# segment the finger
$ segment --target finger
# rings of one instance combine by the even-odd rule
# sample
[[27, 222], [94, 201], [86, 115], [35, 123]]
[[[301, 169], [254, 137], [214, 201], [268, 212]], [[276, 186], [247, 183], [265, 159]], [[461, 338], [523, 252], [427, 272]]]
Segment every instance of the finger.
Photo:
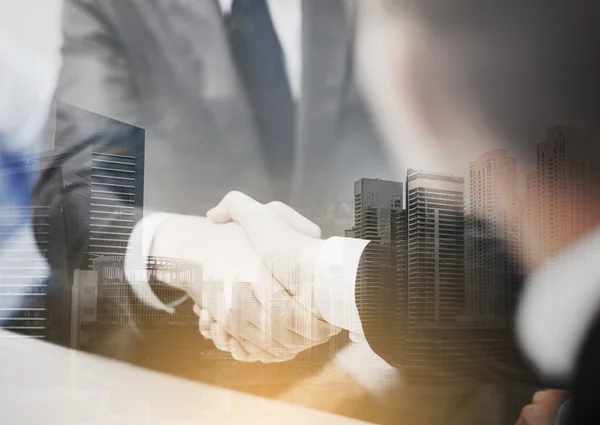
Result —
[[316, 317], [313, 313], [304, 308], [297, 300], [296, 298], [284, 291], [277, 291], [272, 296], [272, 321], [284, 324], [288, 330], [305, 338], [311, 342], [309, 346], [321, 344], [327, 341], [334, 335], [338, 334], [341, 330]]
[[300, 336], [289, 330], [287, 325], [273, 319], [272, 310], [273, 306], [268, 295], [261, 302], [256, 295], [255, 289], [251, 284], [239, 283], [235, 285], [234, 304], [238, 307], [230, 312], [230, 318], [227, 322], [226, 331], [234, 336], [250, 341], [255, 345], [273, 354], [282, 350], [293, 349], [300, 351], [314, 345]]
[[[289, 244], [289, 238], [291, 227], [284, 222], [279, 215], [254, 199], [240, 192], [234, 191], [228, 193], [218, 205], [207, 213], [207, 217], [212, 221], [216, 223], [222, 223], [233, 221], [242, 226], [253, 246], [261, 257], [270, 252], [275, 252], [276, 247], [281, 248]], [[265, 239], [265, 235], [270, 236]]]
[[240, 333], [236, 332], [235, 336], [246, 341], [252, 342], [253, 344], [261, 349], [274, 355], [282, 351], [287, 351], [290, 349], [281, 343], [270, 334], [268, 334], [261, 329], [250, 323], [248, 323]]
[[558, 390], [542, 390], [544, 391], [539, 391], [534, 394], [532, 401], [533, 404], [543, 404], [558, 409], [564, 401], [565, 397], [565, 392]]
[[256, 361], [251, 359], [248, 353], [237, 339], [230, 337], [228, 342], [231, 354], [234, 359], [241, 362], [251, 362]]
[[201, 335], [206, 339], [208, 340], [212, 340], [213, 338], [212, 333], [210, 331], [206, 331], [200, 330]]
[[207, 211], [207, 218], [216, 223], [226, 223], [232, 221], [237, 221], [235, 218], [233, 209], [242, 208], [257, 210], [256, 209], [262, 210], [266, 207], [259, 202], [241, 192], [235, 191], [229, 191], [219, 203], [218, 205]]
[[203, 310], [196, 304], [194, 304], [193, 309], [194, 313], [199, 317], [199, 320], [198, 325], [199, 331], [204, 338], [208, 339], [212, 339], [212, 335], [210, 333], [210, 326], [207, 327], [202, 321], [202, 314]]
[[210, 329], [208, 330], [204, 329], [202, 326], [201, 322], [199, 320], [199, 327], [198, 325], [199, 331], [204, 338], [211, 340], [213, 339], [212, 333], [211, 333]]
[[318, 318], [301, 304], [296, 297], [281, 289], [265, 297], [257, 297], [258, 302], [270, 312], [269, 319], [260, 324], [254, 323], [267, 334], [271, 336], [284, 346], [299, 352], [327, 341], [334, 335], [338, 334], [341, 330]]
[[226, 333], [238, 339], [243, 339], [251, 342], [265, 351], [270, 352], [276, 352], [287, 348], [277, 340], [282, 337], [280, 337], [282, 326], [278, 324], [272, 325], [270, 319], [268, 312], [264, 311], [255, 299], [251, 298], [247, 298], [242, 305], [238, 308], [231, 310], [227, 320], [220, 322], [220, 325]]
[[268, 336], [274, 341], [265, 341], [257, 344], [272, 353], [276, 353], [280, 350], [291, 350], [295, 352], [303, 351], [315, 345], [315, 343], [309, 339], [292, 330], [293, 324], [284, 323], [274, 316], [270, 315], [268, 324], [262, 324], [262, 326], [256, 328], [260, 329], [263, 334]]
[[270, 352], [266, 351], [259, 347], [254, 344], [250, 341], [242, 339], [240, 342], [243, 347], [248, 354], [250, 359], [254, 361], [259, 361], [263, 363], [270, 363], [287, 361], [291, 360], [295, 357], [295, 353], [287, 352], [282, 351], [281, 353], [274, 354]]
[[223, 328], [216, 323], [214, 323], [211, 328], [212, 339], [218, 349], [226, 352], [230, 351], [228, 345], [229, 336], [228, 335]]
[[521, 415], [517, 423], [525, 425], [550, 425], [554, 424], [556, 414], [543, 406], [539, 405], [532, 404], [525, 406], [522, 410]]
[[215, 321], [210, 314], [208, 310], [202, 308], [196, 304], [194, 304], [193, 309], [194, 313], [199, 317], [199, 330], [202, 335], [211, 340], [210, 334], [210, 330], [211, 326]]
[[309, 237], [320, 239], [322, 234], [320, 227], [298, 212], [283, 202], [274, 201], [266, 204], [266, 207], [279, 215], [286, 223], [297, 231]]
[[[204, 282], [201, 296], [199, 302], [200, 319], [201, 319], [203, 328], [209, 328], [212, 323], [215, 322], [220, 323], [226, 320], [229, 310], [226, 300], [225, 287], [223, 282], [209, 281]], [[209, 313], [202, 313], [202, 311], [206, 311]]]
[[211, 316], [209, 311], [204, 309], [205, 310], [201, 310], [199, 318], [199, 326], [200, 332], [204, 337], [208, 339], [212, 339], [211, 328], [215, 321]]
[[202, 311], [201, 309], [200, 320], [200, 325], [202, 330], [209, 331], [212, 325], [215, 321], [212, 317], [209, 311], [205, 309], [203, 309]]
[[320, 227], [298, 212], [283, 202], [274, 201], [264, 205], [250, 197], [240, 192], [233, 191], [227, 194], [221, 202], [214, 208], [207, 212], [207, 217], [212, 221], [216, 223], [225, 223], [234, 221], [246, 228], [240, 218], [246, 218], [248, 214], [239, 217], [238, 209], [244, 209], [249, 212], [255, 210], [258, 212], [264, 210], [268, 210], [278, 216], [288, 225], [295, 230], [307, 236], [320, 239], [322, 234]]

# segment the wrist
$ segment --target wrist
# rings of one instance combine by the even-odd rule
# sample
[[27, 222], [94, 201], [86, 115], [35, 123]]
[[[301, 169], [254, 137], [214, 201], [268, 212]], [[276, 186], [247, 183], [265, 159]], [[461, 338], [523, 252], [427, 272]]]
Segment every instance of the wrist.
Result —
[[206, 256], [205, 251], [206, 242], [211, 240], [214, 236], [214, 229], [216, 225], [212, 223], [203, 217], [174, 214], [167, 218], [159, 225], [153, 238], [150, 250], [150, 256], [183, 259], [198, 261], [202, 263]]
[[321, 252], [326, 241], [321, 239], [312, 239], [308, 244], [307, 264], [303, 267], [306, 271], [306, 279], [309, 285], [310, 301], [311, 312], [312, 312], [314, 316], [320, 320], [325, 321], [321, 313], [315, 297], [316, 270]]
[[181, 216], [177, 215], [172, 215], [162, 221], [156, 230], [153, 236], [149, 251], [149, 256], [154, 257], [181, 258], [182, 251], [182, 244], [174, 243], [177, 238], [178, 230], [180, 226]]

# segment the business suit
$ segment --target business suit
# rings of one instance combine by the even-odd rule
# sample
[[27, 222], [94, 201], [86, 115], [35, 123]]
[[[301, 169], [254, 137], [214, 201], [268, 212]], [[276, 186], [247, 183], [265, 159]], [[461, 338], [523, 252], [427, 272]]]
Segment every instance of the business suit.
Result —
[[[276, 192], [289, 195], [285, 200], [317, 221], [326, 234], [334, 231], [330, 223], [311, 215], [340, 200], [350, 200], [350, 183], [364, 176], [390, 177], [391, 173], [358, 94], [352, 69], [353, 3], [340, 0], [303, 0], [303, 73], [301, 98], [298, 103], [296, 120], [295, 163], [289, 188], [283, 191], [271, 177], [261, 151], [260, 140], [248, 100], [232, 58], [220, 11], [215, 0], [69, 0], [65, 2], [63, 64], [56, 95], [58, 110], [56, 117], [56, 144], [64, 147], [67, 159], [48, 168], [61, 167], [64, 179], [72, 187], [83, 184], [89, 164], [86, 143], [112, 143], [111, 137], [119, 137], [110, 126], [90, 125], [78, 119], [72, 106], [144, 128], [146, 149], [144, 209], [189, 214], [202, 214], [230, 190], [240, 190], [262, 201], [272, 200]], [[36, 189], [36, 203], [51, 206], [56, 216], [61, 210], [77, 219], [74, 192], [61, 190], [51, 183], [49, 170], [41, 179]], [[72, 270], [82, 263], [87, 228], [70, 240], [67, 259], [51, 263], [56, 273], [72, 277]], [[133, 362], [138, 354], [130, 352], [119, 356]], [[194, 372], [187, 370], [180, 373], [191, 377]], [[144, 351], [162, 348], [145, 346]], [[105, 344], [102, 352], [111, 355]]]
[[[266, 172], [251, 111], [230, 54], [221, 16], [215, 1], [111, 1], [71, 0], [66, 3], [64, 17], [64, 61], [57, 92], [60, 101], [141, 127], [146, 130], [146, 208], [183, 213], [202, 213], [230, 189], [243, 190], [264, 200], [272, 199], [272, 184]], [[390, 172], [358, 95], [352, 69], [352, 8], [349, 1], [303, 1], [303, 73], [301, 98], [297, 111], [296, 165], [289, 203], [296, 208], [320, 206], [327, 200], [347, 200], [351, 180], [365, 175], [388, 176]], [[186, 199], [189, 193], [187, 183], [209, 181], [193, 199]], [[161, 162], [165, 157], [178, 162], [177, 173], [172, 173], [171, 165]], [[57, 126], [70, 122], [67, 116], [60, 118]], [[200, 149], [207, 161], [197, 155]]]
[[[372, 241], [363, 249], [357, 268], [357, 277], [354, 289], [357, 309], [365, 339], [376, 354], [401, 371], [403, 385], [392, 393], [393, 401], [389, 403], [395, 410], [391, 415], [392, 421], [407, 417], [406, 423], [422, 424], [427, 423], [459, 424], [472, 423], [514, 423], [518, 415], [513, 409], [513, 403], [503, 395], [514, 393], [515, 401], [523, 396], [523, 404], [528, 400], [536, 387], [541, 387], [540, 382], [523, 358], [514, 335], [514, 308], [522, 289], [523, 277], [501, 238], [490, 232], [468, 232], [465, 237], [473, 247], [480, 243], [495, 247], [494, 255], [485, 260], [480, 266], [505, 268], [510, 278], [504, 288], [507, 306], [503, 324], [491, 325], [475, 321], [460, 322], [459, 317], [444, 321], [432, 319], [431, 307], [419, 302], [419, 288], [411, 287], [408, 269], [400, 268], [394, 271], [396, 275], [390, 279], [388, 262], [377, 262], [378, 258], [399, 258], [401, 253], [410, 251], [407, 241], [392, 244]], [[473, 264], [474, 259], [469, 257], [470, 251], [465, 250], [465, 264]], [[435, 300], [440, 306], [445, 302], [441, 297]], [[411, 272], [420, 272], [415, 266]], [[471, 228], [478, 227], [475, 220]]]

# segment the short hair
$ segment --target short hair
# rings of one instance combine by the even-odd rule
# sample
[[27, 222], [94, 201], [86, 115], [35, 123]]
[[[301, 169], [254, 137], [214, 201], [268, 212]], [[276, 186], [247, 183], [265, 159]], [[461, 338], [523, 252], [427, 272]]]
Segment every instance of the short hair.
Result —
[[557, 123], [590, 125], [600, 118], [600, 3], [593, 0], [574, 1], [570, 0], [379, 0], [386, 3], [387, 11], [395, 16], [403, 15], [416, 20], [435, 40], [434, 52], [440, 67], [464, 93], [487, 121], [488, 125], [502, 137], [511, 141], [517, 150], [521, 142], [530, 142], [531, 134], [541, 134], [546, 126]]

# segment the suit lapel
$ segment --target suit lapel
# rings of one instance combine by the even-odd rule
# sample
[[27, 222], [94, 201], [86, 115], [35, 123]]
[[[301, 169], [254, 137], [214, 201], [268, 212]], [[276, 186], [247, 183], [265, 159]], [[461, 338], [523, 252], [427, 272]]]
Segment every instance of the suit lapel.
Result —
[[[216, 137], [226, 143], [232, 153], [259, 152], [256, 130], [243, 88], [232, 58], [220, 8], [217, 0], [129, 0], [125, 2], [114, 0], [113, 5], [117, 16], [137, 16], [135, 20], [122, 22], [120, 27], [130, 34], [133, 46], [141, 37], [145, 37], [145, 54], [150, 56], [148, 67], [152, 67], [152, 73], [159, 76], [157, 84], [161, 84], [170, 95], [185, 107], [182, 113], [195, 114], [197, 123], [201, 126], [200, 115], [209, 118], [216, 130]], [[137, 55], [133, 48], [132, 55]]]
[[311, 201], [307, 198], [317, 196], [319, 180], [322, 185], [335, 154], [343, 102], [350, 83], [351, 73], [353, 27], [354, 23], [354, 0], [302, 0], [303, 23], [302, 28], [302, 53], [303, 57], [302, 80], [302, 100], [298, 109], [298, 127], [296, 153], [296, 167], [294, 175], [293, 198], [294, 204], [301, 205]]

